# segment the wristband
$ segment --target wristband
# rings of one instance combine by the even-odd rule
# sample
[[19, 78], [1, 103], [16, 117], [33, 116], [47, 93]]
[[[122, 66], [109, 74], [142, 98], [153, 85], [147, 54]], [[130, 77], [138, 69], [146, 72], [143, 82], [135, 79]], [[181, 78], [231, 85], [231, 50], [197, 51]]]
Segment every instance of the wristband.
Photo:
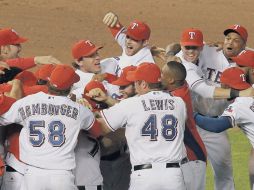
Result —
[[230, 99], [235, 99], [233, 98], [239, 97], [239, 90], [231, 89], [230, 92]]

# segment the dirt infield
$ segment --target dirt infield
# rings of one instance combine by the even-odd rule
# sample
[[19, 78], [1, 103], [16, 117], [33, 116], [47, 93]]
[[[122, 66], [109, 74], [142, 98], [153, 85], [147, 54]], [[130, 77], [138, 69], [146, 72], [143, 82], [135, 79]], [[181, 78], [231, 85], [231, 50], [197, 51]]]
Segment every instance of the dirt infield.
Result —
[[64, 63], [69, 63], [71, 59], [70, 47], [76, 40], [88, 38], [97, 44], [101, 44], [106, 47], [100, 52], [102, 57], [120, 55], [120, 49], [114, 42], [106, 27], [102, 24], [102, 19], [106, 12], [111, 10], [117, 13], [121, 21], [124, 25], [128, 25], [130, 21], [137, 19], [142, 20], [148, 23], [152, 29], [151, 44], [163, 47], [170, 42], [179, 40], [180, 33], [184, 28], [191, 27], [199, 27], [204, 33], [204, 37], [206, 41], [213, 40], [223, 40], [222, 32], [226, 26], [237, 23], [247, 27], [249, 34], [249, 46], [254, 46], [253, 21], [254, 13], [253, 8], [254, 4], [254, 0], [240, 0], [236, 1], [228, 0], [179, 0], [175, 1], [171, 0], [130, 0], [126, 1], [122, 0], [0, 0], [0, 5], [1, 9], [0, 13], [1, 21], [0, 27], [12, 27], [22, 35], [29, 38], [29, 42], [24, 45], [23, 56], [42, 55], [52, 54], [58, 58]]

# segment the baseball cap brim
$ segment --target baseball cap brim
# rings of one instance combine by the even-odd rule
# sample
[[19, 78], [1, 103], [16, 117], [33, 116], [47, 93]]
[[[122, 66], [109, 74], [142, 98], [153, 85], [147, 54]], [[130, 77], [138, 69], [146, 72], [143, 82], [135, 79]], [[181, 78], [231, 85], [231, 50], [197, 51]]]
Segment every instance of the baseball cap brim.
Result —
[[202, 43], [190, 42], [181, 42], [180, 44], [183, 46], [196, 46], [201, 47], [205, 44]]
[[94, 48], [90, 50], [92, 51], [90, 51], [84, 55], [83, 56], [85, 57], [90, 56], [100, 49], [104, 48], [102, 47], [104, 46], [99, 46]]
[[232, 87], [238, 90], [243, 90], [247, 89], [251, 87], [251, 85], [246, 82], [244, 83], [238, 84], [234, 84], [234, 87], [232, 84]]
[[237, 57], [230, 57], [231, 61], [232, 60], [238, 65], [246, 67], [250, 67], [252, 65], [248, 64], [248, 62], [243, 61], [241, 58]]
[[19, 37], [19, 38], [15, 40], [12, 44], [18, 44], [26, 42], [28, 39], [27, 38]]
[[132, 83], [132, 81], [124, 80], [121, 78], [119, 78], [111, 83], [114, 85], [121, 86], [126, 86]]

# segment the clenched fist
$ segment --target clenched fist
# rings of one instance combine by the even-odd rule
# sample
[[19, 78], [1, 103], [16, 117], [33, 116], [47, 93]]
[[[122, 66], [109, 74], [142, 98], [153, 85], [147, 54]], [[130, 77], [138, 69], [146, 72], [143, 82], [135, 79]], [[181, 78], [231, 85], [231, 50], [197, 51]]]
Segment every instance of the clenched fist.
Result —
[[103, 23], [109, 27], [113, 27], [111, 28], [115, 27], [118, 22], [118, 16], [112, 12], [108, 12], [104, 17], [103, 19]]

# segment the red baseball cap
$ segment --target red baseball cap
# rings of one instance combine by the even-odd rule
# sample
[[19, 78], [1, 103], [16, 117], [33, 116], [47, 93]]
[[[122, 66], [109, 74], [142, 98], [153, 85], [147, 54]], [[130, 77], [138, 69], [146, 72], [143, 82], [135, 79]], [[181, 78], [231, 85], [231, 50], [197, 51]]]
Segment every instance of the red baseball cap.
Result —
[[0, 32], [0, 46], [11, 45], [13, 45], [23, 43], [27, 41], [27, 38], [24, 38], [18, 35], [18, 34], [14, 29], [6, 28], [5, 29], [1, 29]]
[[247, 30], [243, 26], [235, 24], [230, 26], [224, 31], [224, 33], [225, 37], [228, 33], [233, 32], [234, 32], [240, 35], [245, 42], [247, 42], [248, 34]]
[[130, 65], [132, 66], [128, 66], [124, 68], [119, 78], [111, 83], [114, 85], [122, 86], [126, 86], [132, 83], [134, 82], [128, 80], [126, 77], [127, 77], [127, 73], [130, 71], [133, 71], [138, 67], [134, 66]]
[[37, 70], [34, 74], [35, 75], [37, 79], [39, 79], [43, 80], [48, 81], [51, 74], [55, 67], [55, 65], [53, 64], [46, 64], [44, 65]]
[[151, 31], [149, 27], [146, 23], [136, 20], [132, 22], [131, 22], [127, 29], [126, 35], [130, 36], [132, 39], [140, 41], [141, 40], [147, 40], [151, 37], [150, 36]]
[[222, 75], [221, 73], [220, 82], [223, 84], [225, 84], [229, 86], [234, 89], [241, 90], [247, 89], [248, 88], [252, 86], [250, 84], [246, 82], [246, 78], [244, 72], [240, 68], [236, 67], [232, 67], [223, 71]]
[[91, 90], [96, 88], [100, 88], [104, 93], [107, 93], [107, 91], [102, 83], [98, 81], [90, 81], [85, 87], [83, 95], [84, 94], [85, 95], [87, 93]]
[[254, 51], [248, 50], [243, 50], [239, 55], [235, 57], [231, 57], [232, 60], [237, 64], [241, 66], [250, 67], [254, 67]]
[[17, 75], [16, 75], [15, 79], [17, 79], [21, 81], [23, 85], [30, 86], [36, 85], [37, 79], [34, 74], [35, 73], [33, 73], [29, 71], [25, 70], [26, 71], [23, 71]]
[[201, 31], [197, 29], [191, 28], [187, 28], [189, 29], [185, 29], [182, 33], [180, 43], [183, 46], [201, 46], [205, 45], [203, 43], [203, 35]]
[[72, 50], [72, 55], [74, 59], [80, 59], [82, 57], [87, 57], [91, 55], [97, 51], [97, 50], [102, 48], [102, 46], [100, 46], [96, 47], [90, 40], [81, 40], [79, 41], [73, 45]]
[[63, 65], [63, 64], [61, 65], [57, 65], [52, 72], [49, 78], [49, 81], [51, 85], [60, 90], [64, 90], [69, 89], [72, 85], [80, 80], [80, 79], [79, 75], [76, 74], [73, 68], [67, 65]]
[[159, 83], [161, 80], [161, 73], [160, 69], [156, 64], [147, 62], [145, 62], [141, 64], [133, 71], [129, 71], [127, 74], [127, 80], [134, 82], [136, 81], [143, 80], [149, 83]]

